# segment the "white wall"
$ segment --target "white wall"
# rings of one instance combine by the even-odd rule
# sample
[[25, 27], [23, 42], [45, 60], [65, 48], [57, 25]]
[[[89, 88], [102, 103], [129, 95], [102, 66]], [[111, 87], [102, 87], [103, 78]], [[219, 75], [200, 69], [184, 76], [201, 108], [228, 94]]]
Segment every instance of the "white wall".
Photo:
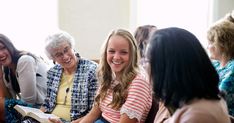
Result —
[[149, 24], [154, 25], [158, 27], [158, 29], [170, 27], [178, 27], [186, 29], [196, 35], [200, 40], [203, 45], [205, 45], [205, 40], [204, 42], [207, 27], [208, 19], [207, 21], [209, 10], [209, 0], [192, 0], [194, 1], [188, 0], [136, 0], [132, 0], [132, 2], [135, 2], [135, 6], [138, 8], [132, 8], [136, 10], [135, 11], [136, 16], [135, 29], [139, 26]]
[[57, 12], [57, 0], [40, 0], [36, 1], [30, 0], [0, 0], [0, 33], [1, 33], [7, 36], [14, 44], [19, 50], [25, 50], [42, 56], [46, 58], [47, 58], [44, 53], [44, 43], [45, 39], [48, 34], [48, 33], [52, 32], [57, 29], [58, 25]]
[[212, 0], [211, 7], [211, 11], [210, 9], [211, 15], [211, 19], [210, 21], [211, 23], [214, 22], [223, 17], [227, 14], [225, 13], [232, 12], [230, 11], [234, 10], [234, 0]]
[[[160, 1], [162, 0], [41, 0], [37, 1], [27, 0], [0, 0], [0, 13], [1, 17], [0, 22], [0, 33], [6, 34], [20, 50], [27, 50], [34, 53], [43, 54], [43, 45], [45, 37], [51, 32], [59, 28], [66, 30], [74, 36], [76, 40], [76, 50], [81, 53], [82, 56], [92, 59], [98, 59], [100, 55], [100, 49], [103, 42], [106, 38], [111, 30], [117, 28], [126, 28], [133, 32], [136, 28], [138, 26], [142, 24], [149, 24], [155, 22], [155, 25], [162, 22], [162, 18], [165, 16], [171, 16], [170, 11], [165, 13], [165, 11], [171, 7], [163, 0], [161, 4], [150, 4], [150, 2]], [[202, 18], [207, 17], [211, 23], [224, 16], [228, 12], [234, 9], [234, 0], [206, 0], [204, 2], [211, 1], [210, 12], [211, 13], [204, 17], [204, 12], [199, 12], [198, 15]], [[191, 10], [187, 17], [193, 23], [197, 23], [197, 21], [193, 20], [193, 14], [197, 14], [201, 6], [201, 5], [195, 3], [199, 1], [193, 1], [195, 9]], [[180, 2], [184, 0], [179, 0], [174, 3], [172, 7], [176, 7], [175, 3], [180, 4], [186, 7], [188, 2], [185, 0], [181, 3]], [[164, 9], [155, 12], [153, 8], [160, 7]], [[186, 21], [181, 25], [187, 26], [188, 25], [192, 27], [194, 24], [189, 25]], [[156, 13], [161, 13], [161, 16], [155, 19]], [[172, 19], [168, 22], [175, 22], [175, 19]], [[195, 29], [198, 33], [197, 34], [204, 33]], [[147, 4], [143, 8], [142, 4]], [[141, 13], [142, 10], [148, 11]], [[174, 18], [178, 17], [175, 13]], [[177, 13], [183, 13], [181, 12], [177, 10]], [[201, 7], [205, 7], [203, 3]], [[186, 8], [185, 11], [190, 8]], [[204, 25], [203, 21], [200, 20]]]
[[[76, 50], [84, 57], [91, 59], [99, 59], [100, 55], [100, 50], [103, 42], [106, 38], [111, 30], [117, 28], [125, 28], [133, 33], [136, 28], [137, 27], [144, 24], [153, 24], [161, 28], [172, 26], [176, 26], [184, 28], [189, 30], [195, 34], [201, 41], [204, 46], [206, 45], [206, 38], [205, 36], [207, 27], [216, 20], [221, 17], [232, 9], [234, 5], [234, 0], [198, 0], [194, 1], [180, 0], [176, 1], [164, 0], [59, 0], [58, 5], [59, 3], [59, 27], [73, 35], [76, 40]], [[207, 4], [210, 3], [210, 6]]]
[[129, 14], [130, 10], [129, 0], [59, 0], [59, 24], [60, 28], [68, 32], [73, 35], [76, 41], [76, 50], [84, 57], [91, 59], [99, 59], [101, 46], [111, 30], [117, 28], [129, 28]]

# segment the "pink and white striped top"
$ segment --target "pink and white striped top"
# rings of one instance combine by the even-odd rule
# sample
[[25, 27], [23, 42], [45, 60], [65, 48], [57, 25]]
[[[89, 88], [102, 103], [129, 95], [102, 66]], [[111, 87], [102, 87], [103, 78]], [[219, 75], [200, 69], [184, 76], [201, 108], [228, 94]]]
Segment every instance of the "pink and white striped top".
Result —
[[[119, 110], [112, 109], [110, 105], [108, 106], [110, 103], [112, 99], [112, 94], [113, 94], [111, 89], [109, 89], [106, 97], [100, 104], [100, 108], [102, 112], [102, 117], [103, 117], [108, 121], [112, 123], [116, 123], [119, 122], [121, 115], [121, 114], [125, 114], [131, 119], [136, 118], [138, 121], [138, 123], [142, 123], [145, 121], [152, 104], [152, 91], [150, 83], [146, 77], [142, 75], [138, 74], [130, 84], [131, 84], [128, 89], [128, 95], [125, 102]], [[113, 84], [115, 85], [119, 83], [116, 80]]]

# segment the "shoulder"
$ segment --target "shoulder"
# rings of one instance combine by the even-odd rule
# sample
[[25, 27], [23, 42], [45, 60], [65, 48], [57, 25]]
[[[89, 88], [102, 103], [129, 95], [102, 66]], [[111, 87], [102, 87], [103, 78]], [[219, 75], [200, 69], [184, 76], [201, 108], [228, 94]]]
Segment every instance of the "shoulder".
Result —
[[23, 55], [19, 58], [18, 63], [24, 63], [31, 62], [35, 62], [35, 60], [32, 56], [28, 55]]
[[17, 66], [17, 70], [19, 70], [23, 68], [27, 69], [28, 68], [36, 68], [36, 61], [32, 56], [28, 55], [23, 55], [18, 59]]
[[[196, 100], [191, 103], [191, 104], [184, 106], [180, 109], [177, 110], [169, 120], [170, 121], [179, 121], [182, 123], [187, 122], [191, 123], [204, 122], [210, 122], [214, 123], [221, 122], [227, 122], [229, 117], [228, 116], [226, 107], [223, 104], [223, 100], [211, 100], [199, 99], [201, 100]], [[220, 118], [221, 117], [223, 118]]]
[[149, 80], [148, 80], [147, 76], [141, 73], [138, 73], [134, 79], [133, 80], [131, 84], [132, 85], [138, 86], [136, 85], [141, 86], [139, 85], [147, 86], [147, 88], [150, 84]]
[[150, 96], [151, 96], [152, 91], [150, 82], [148, 81], [147, 80], [145, 77], [140, 74], [138, 74], [133, 80], [130, 85], [128, 90], [130, 95], [132, 92], [135, 96], [135, 94], [139, 95], [143, 95], [147, 97]]
[[79, 61], [80, 62], [83, 64], [85, 64], [97, 66], [97, 63], [91, 60], [83, 58], [80, 58]]
[[60, 64], [55, 64], [54, 66], [49, 69], [49, 71], [59, 70], [63, 68], [62, 67]]
[[230, 60], [232, 61], [229, 61], [227, 65], [225, 67], [223, 71], [224, 71], [225, 75], [224, 75], [227, 79], [228, 77], [228, 80], [232, 78], [233, 80], [234, 78], [234, 60]]
[[212, 60], [212, 63], [215, 68], [218, 68], [220, 66], [220, 62], [216, 60]]
[[228, 63], [228, 68], [232, 69], [233, 73], [234, 71], [234, 58], [232, 61], [231, 59]]
[[48, 75], [56, 73], [58, 73], [58, 71], [62, 71], [62, 68], [60, 64], [56, 64], [48, 70]]
[[96, 62], [86, 59], [82, 58], [80, 58], [79, 61], [79, 65], [88, 69], [95, 70], [97, 67], [98, 66]]

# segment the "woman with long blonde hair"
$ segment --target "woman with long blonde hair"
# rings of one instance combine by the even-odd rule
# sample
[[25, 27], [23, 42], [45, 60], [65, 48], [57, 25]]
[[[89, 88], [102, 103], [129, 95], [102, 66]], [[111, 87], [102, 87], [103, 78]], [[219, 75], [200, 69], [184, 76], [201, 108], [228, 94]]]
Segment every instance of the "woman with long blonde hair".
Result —
[[85, 123], [89, 122], [102, 123], [106, 123], [110, 122], [114, 123], [118, 122], [123, 123], [138, 123], [145, 122], [145, 120], [151, 107], [152, 101], [151, 87], [147, 77], [143, 74], [141, 72], [138, 65], [139, 55], [135, 39], [129, 31], [121, 29], [116, 30], [112, 31], [108, 38], [104, 43], [98, 71], [98, 75], [99, 89], [97, 95], [95, 99], [95, 103], [92, 109], [80, 122]]

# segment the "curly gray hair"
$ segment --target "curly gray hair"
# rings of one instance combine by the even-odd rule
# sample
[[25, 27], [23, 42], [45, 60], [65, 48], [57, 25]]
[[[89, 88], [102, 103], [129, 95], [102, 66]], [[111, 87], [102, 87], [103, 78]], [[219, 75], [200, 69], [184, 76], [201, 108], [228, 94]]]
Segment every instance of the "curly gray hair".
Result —
[[51, 50], [52, 49], [60, 47], [62, 43], [66, 42], [72, 47], [70, 48], [74, 48], [75, 44], [75, 41], [73, 37], [68, 33], [64, 31], [61, 31], [61, 30], [53, 34], [48, 36], [45, 41], [45, 53], [49, 59], [52, 59], [52, 55]]

